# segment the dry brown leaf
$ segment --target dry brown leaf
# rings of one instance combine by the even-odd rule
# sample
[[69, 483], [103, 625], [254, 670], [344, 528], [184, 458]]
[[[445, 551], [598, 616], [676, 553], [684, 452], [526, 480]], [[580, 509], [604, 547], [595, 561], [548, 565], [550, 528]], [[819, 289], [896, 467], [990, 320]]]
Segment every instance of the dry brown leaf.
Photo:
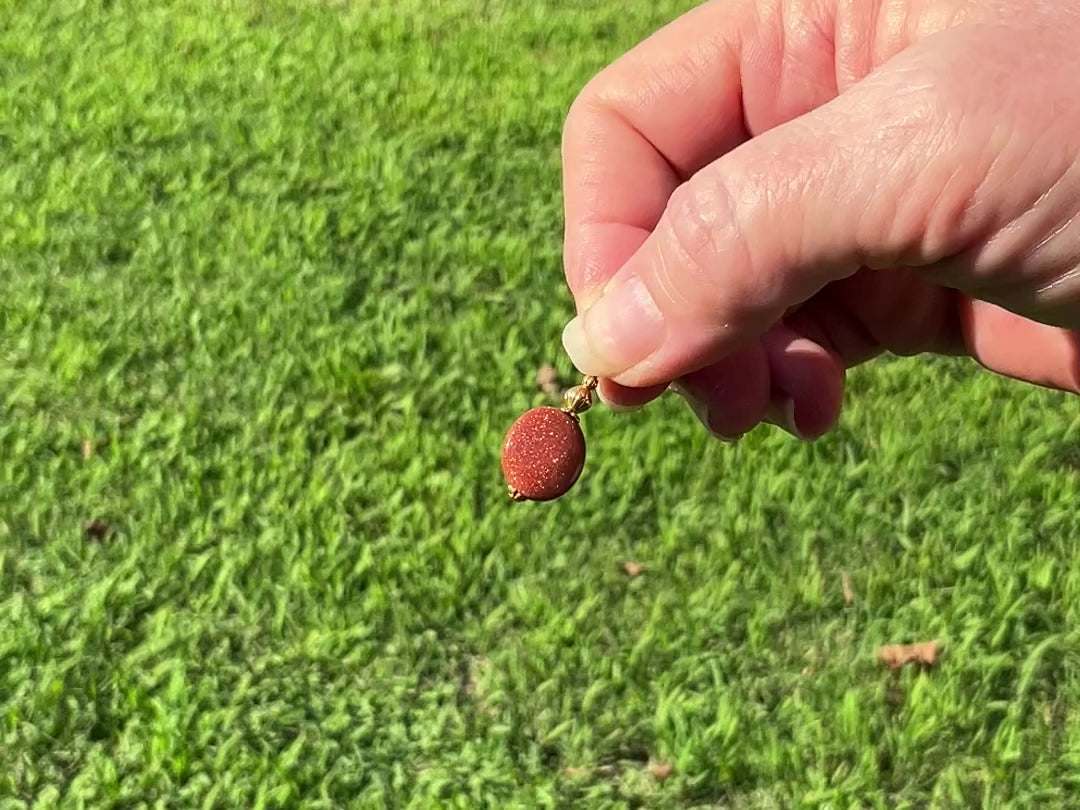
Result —
[[110, 525], [101, 519], [88, 520], [84, 525], [83, 530], [86, 537], [99, 541], [105, 539], [111, 531]]
[[842, 573], [841, 584], [845, 606], [850, 607], [854, 601], [854, 593], [849, 575], [846, 571]]
[[671, 775], [673, 771], [673, 766], [668, 761], [660, 761], [658, 762], [651, 762], [648, 769], [650, 774], [656, 781], [661, 782], [666, 781]]
[[538, 387], [548, 394], [554, 394], [560, 391], [559, 375], [556, 369], [550, 365], [543, 365], [538, 370], [536, 376], [536, 383]]
[[890, 669], [896, 671], [906, 665], [911, 664], [923, 667], [932, 667], [936, 662], [940, 645], [938, 639], [933, 641], [904, 645], [888, 645], [880, 647], [878, 651], [878, 658], [880, 662]]
[[562, 774], [565, 778], [572, 779], [580, 779], [586, 777], [589, 773], [587, 769], [576, 767], [567, 767], [562, 770]]
[[624, 571], [628, 577], [635, 578], [644, 572], [645, 566], [640, 563], [632, 561], [624, 561], [622, 565]]

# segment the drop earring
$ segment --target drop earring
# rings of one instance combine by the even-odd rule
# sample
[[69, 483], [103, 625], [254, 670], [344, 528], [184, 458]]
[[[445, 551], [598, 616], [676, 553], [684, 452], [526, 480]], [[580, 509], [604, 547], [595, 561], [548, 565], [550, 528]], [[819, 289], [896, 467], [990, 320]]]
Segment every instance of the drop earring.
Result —
[[583, 469], [586, 457], [586, 444], [579, 417], [591, 407], [598, 380], [595, 376], [585, 376], [580, 384], [566, 391], [563, 407], [541, 406], [526, 411], [510, 427], [502, 444], [502, 469], [510, 498], [516, 501], [550, 501], [561, 497], [575, 485]]

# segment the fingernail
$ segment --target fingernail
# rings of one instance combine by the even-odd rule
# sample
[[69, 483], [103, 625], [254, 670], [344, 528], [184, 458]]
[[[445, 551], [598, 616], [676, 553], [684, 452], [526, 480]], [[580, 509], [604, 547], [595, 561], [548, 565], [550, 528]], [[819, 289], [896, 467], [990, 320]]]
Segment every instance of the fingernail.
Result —
[[664, 332], [664, 321], [661, 313], [644, 283], [638, 277], [631, 277], [615, 279], [593, 306], [569, 322], [563, 332], [563, 345], [574, 364], [582, 373], [609, 378], [616, 377], [646, 359], [659, 348]]
[[799, 429], [795, 415], [795, 401], [788, 397], [782, 404], [780, 411], [782, 416], [783, 428], [799, 439], [806, 440], [807, 436]]
[[723, 435], [715, 431], [710, 424], [708, 403], [698, 398], [679, 383], [670, 383], [669, 390], [681, 397], [688, 405], [698, 420], [715, 439], [727, 443], [735, 443], [739, 437], [732, 437]]

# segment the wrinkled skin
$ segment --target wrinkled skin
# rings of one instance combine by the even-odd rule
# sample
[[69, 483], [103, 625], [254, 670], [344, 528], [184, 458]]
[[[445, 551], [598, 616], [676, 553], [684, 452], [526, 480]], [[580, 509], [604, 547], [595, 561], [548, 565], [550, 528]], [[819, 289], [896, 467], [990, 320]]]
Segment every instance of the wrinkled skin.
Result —
[[825, 434], [839, 418], [846, 369], [882, 354], [968, 354], [990, 371], [1037, 385], [1080, 392], [1080, 322], [1080, 95], [1076, 78], [1080, 73], [1080, 6], [1049, 1], [713, 0], [674, 21], [593, 78], [570, 109], [564, 131], [565, 271], [579, 313], [563, 333], [566, 349], [581, 372], [602, 377], [600, 396], [615, 408], [645, 404], [674, 383], [709, 429], [720, 437], [738, 437], [765, 420], [807, 439]]

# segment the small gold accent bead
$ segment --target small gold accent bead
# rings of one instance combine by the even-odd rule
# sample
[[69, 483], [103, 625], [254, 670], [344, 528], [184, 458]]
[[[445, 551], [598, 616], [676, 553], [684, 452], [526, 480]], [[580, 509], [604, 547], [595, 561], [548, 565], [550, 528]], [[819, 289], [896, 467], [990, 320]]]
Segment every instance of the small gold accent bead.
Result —
[[565, 410], [575, 415], [583, 413], [591, 408], [592, 404], [592, 392], [590, 388], [584, 385], [580, 385], [569, 389], [564, 394]]

